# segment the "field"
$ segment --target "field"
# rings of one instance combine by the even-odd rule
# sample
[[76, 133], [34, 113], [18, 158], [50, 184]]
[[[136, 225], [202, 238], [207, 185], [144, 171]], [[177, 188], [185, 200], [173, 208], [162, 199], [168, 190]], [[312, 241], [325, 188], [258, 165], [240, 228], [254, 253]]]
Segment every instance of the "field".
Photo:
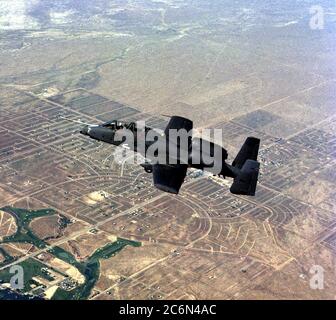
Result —
[[[319, 3], [324, 13], [323, 28], [312, 28], [310, 9], [317, 4], [314, 0], [236, 1], [171, 0], [89, 1], [79, 1], [18, 0], [3, 2], [0, 11], [0, 275], [2, 289], [8, 292], [9, 268], [17, 263], [23, 266], [28, 274], [24, 292], [36, 297], [56, 299], [335, 299], [335, 252], [336, 248], [335, 183], [336, 134], [335, 101], [336, 96], [335, 43], [336, 7], [334, 1], [324, 0]], [[79, 133], [83, 123], [98, 124], [115, 119], [130, 121], [144, 120], [149, 127], [164, 129], [167, 123], [167, 115], [178, 115], [192, 118], [197, 132], [205, 128], [222, 129], [220, 142], [229, 151], [228, 163], [232, 162], [247, 136], [261, 138], [260, 154], [261, 172], [255, 197], [236, 196], [229, 192], [231, 181], [190, 170], [178, 196], [166, 194], [153, 187], [152, 178], [138, 165], [118, 161], [118, 148], [88, 138]], [[311, 287], [312, 270], [317, 266], [324, 269], [324, 290], [318, 290]], [[45, 267], [54, 280], [42, 274]]]

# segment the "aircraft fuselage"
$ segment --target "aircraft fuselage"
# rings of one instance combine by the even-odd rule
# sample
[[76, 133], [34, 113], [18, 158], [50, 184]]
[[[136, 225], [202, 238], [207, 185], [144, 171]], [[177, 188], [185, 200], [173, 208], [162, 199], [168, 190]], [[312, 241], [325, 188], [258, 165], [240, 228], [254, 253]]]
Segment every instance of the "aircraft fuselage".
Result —
[[[161, 134], [153, 129], [148, 127], [136, 128], [135, 123], [125, 123], [114, 121], [110, 123], [97, 126], [85, 126], [81, 131], [82, 134], [90, 136], [93, 139], [129, 149], [135, 152], [139, 152], [146, 160], [142, 165], [147, 172], [151, 172], [153, 163], [163, 162], [170, 165], [179, 164], [187, 165], [189, 167], [207, 171], [221, 175], [225, 177], [236, 177], [235, 169], [226, 163], [227, 155], [227, 151], [218, 145], [200, 138], [193, 138], [189, 135], [187, 144], [182, 144], [168, 136]], [[221, 168], [220, 172], [213, 172], [214, 162], [221, 163]], [[158, 133], [154, 138], [150, 131]], [[157, 152], [160, 153], [159, 161]]]

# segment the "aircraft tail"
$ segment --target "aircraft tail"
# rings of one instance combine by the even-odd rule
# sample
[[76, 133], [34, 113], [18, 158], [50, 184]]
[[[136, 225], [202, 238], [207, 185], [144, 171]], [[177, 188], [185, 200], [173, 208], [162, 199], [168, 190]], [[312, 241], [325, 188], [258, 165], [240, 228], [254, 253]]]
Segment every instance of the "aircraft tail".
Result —
[[248, 137], [238, 153], [232, 164], [232, 166], [237, 167], [235, 168], [241, 169], [247, 160], [257, 160], [260, 143], [260, 139], [259, 139], [252, 137]]
[[230, 189], [233, 194], [248, 195], [254, 196], [258, 179], [260, 165], [257, 160], [260, 143], [260, 139], [252, 137], [248, 137], [240, 150], [232, 164], [232, 166], [238, 170], [238, 172]]

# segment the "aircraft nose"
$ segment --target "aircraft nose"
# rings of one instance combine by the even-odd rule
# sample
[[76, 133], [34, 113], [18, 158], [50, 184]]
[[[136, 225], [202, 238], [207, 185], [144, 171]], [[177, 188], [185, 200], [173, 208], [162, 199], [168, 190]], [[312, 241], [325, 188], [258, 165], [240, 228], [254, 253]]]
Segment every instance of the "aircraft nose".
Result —
[[88, 135], [88, 132], [89, 126], [87, 125], [83, 127], [80, 131], [80, 133], [84, 135]]

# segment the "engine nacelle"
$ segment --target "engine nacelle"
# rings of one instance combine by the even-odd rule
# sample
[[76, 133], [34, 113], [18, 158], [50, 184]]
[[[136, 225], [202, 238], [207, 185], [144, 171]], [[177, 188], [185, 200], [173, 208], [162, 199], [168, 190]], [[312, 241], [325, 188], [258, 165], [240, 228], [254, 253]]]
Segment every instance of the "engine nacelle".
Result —
[[192, 141], [192, 149], [189, 155], [189, 163], [194, 167], [203, 169], [207, 167], [213, 167], [216, 160], [218, 160], [221, 164], [227, 159], [228, 155], [226, 150], [220, 146], [212, 142], [198, 138], [194, 138]]

